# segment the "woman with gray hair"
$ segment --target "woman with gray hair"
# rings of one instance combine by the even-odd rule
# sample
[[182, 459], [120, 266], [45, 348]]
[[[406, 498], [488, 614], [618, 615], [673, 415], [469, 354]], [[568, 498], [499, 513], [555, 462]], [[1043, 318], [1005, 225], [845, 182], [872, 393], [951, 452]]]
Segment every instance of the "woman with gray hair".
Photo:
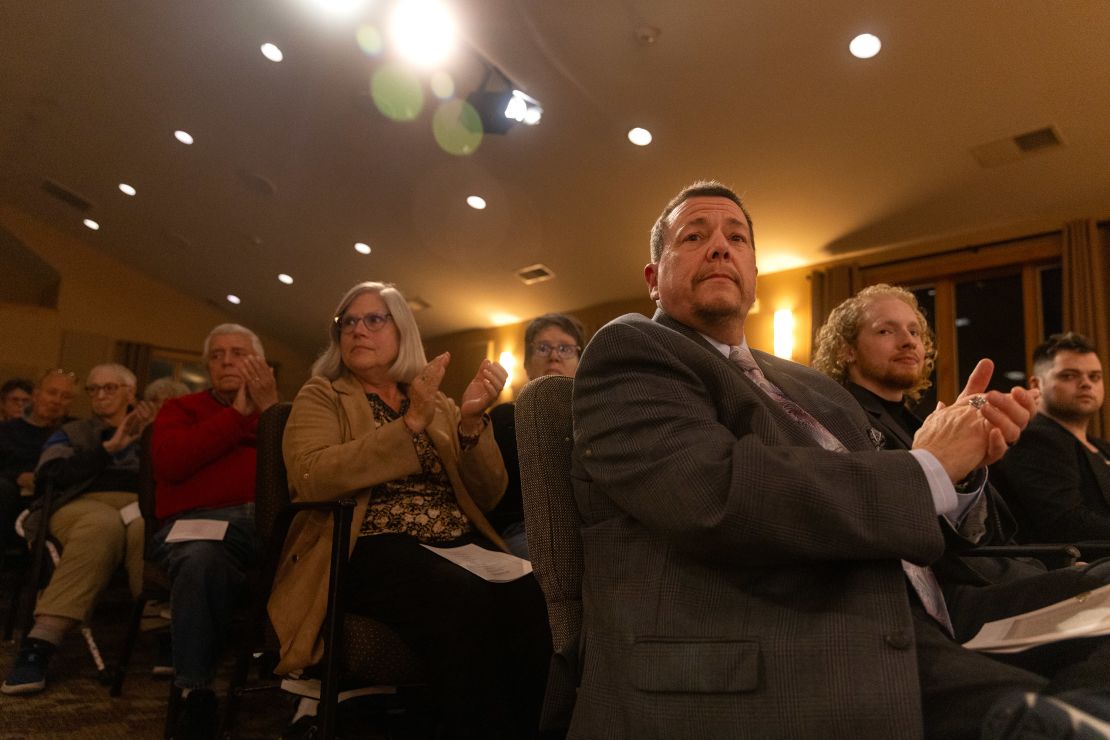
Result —
[[[502, 390], [508, 374], [500, 365], [484, 359], [457, 404], [438, 390], [451, 356], [445, 353], [427, 363], [415, 319], [400, 291], [388, 284], [368, 282], [353, 286], [339, 303], [332, 322], [329, 343], [294, 402], [282, 445], [294, 501], [321, 501], [350, 496], [356, 499], [344, 609], [387, 623], [423, 658], [445, 717], [441, 737], [523, 738], [535, 736], [550, 650], [543, 597], [532, 575], [507, 583], [491, 584], [421, 546], [453, 547], [473, 543], [505, 551], [505, 545], [484, 515], [503, 494], [507, 475], [485, 411]], [[326, 513], [302, 513], [290, 529], [268, 608], [283, 649], [278, 674], [302, 669], [321, 658], [320, 629], [325, 613], [332, 525]]]

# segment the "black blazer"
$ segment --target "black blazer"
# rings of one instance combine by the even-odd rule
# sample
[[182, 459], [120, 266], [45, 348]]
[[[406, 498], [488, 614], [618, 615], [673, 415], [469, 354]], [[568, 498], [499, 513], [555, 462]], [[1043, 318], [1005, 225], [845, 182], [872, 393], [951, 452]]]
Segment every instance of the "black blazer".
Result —
[[[1064, 542], [1110, 540], [1110, 467], [1057, 422], [1041, 413], [1032, 420], [1018, 441], [992, 469], [996, 483], [1016, 516], [1020, 527], [1019, 537], [1025, 541]], [[1106, 455], [1110, 456], [1110, 443], [1092, 437], [1090, 441]]]

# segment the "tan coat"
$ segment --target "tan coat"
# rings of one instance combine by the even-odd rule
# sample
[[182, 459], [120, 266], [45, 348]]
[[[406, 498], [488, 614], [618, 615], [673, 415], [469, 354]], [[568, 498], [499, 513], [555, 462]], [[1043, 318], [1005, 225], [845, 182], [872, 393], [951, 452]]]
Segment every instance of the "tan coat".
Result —
[[[367, 508], [370, 486], [421, 472], [410, 431], [400, 419], [375, 429], [372, 409], [359, 382], [348, 375], [335, 381], [313, 376], [296, 396], [284, 435], [283, 452], [293, 501], [329, 501], [352, 495], [356, 500], [349, 546], [354, 547]], [[329, 513], [308, 512], [298, 515], [289, 531], [267, 608], [281, 645], [281, 660], [275, 672], [283, 675], [320, 661], [324, 647], [319, 633], [325, 617], [333, 524]], [[481, 512], [492, 508], [503, 494], [508, 478], [490, 427], [484, 429], [475, 447], [461, 454], [457, 431], [460, 413], [455, 403], [440, 392], [436, 401], [436, 413], [427, 431], [453, 487], [459, 507], [477, 530], [503, 549], [507, 548]]]

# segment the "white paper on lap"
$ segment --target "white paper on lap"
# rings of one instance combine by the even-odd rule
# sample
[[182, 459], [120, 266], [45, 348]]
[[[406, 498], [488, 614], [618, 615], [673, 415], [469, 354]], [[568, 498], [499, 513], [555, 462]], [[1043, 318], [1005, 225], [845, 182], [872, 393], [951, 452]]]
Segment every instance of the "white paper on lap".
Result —
[[531, 562], [506, 553], [487, 550], [474, 544], [468, 544], [460, 547], [442, 548], [423, 545], [427, 549], [490, 582], [501, 583], [516, 580], [532, 572]]
[[137, 501], [129, 504], [123, 508], [119, 509], [119, 513], [124, 526], [126, 526], [142, 515]]
[[228, 528], [228, 521], [224, 520], [196, 519], [179, 519], [172, 527], [165, 540], [168, 543], [201, 540], [213, 540], [220, 541], [224, 539]]

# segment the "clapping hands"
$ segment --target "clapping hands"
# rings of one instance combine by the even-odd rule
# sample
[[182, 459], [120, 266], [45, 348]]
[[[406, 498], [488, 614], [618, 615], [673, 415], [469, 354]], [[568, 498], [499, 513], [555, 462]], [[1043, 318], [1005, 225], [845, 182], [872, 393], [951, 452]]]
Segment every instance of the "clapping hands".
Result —
[[139, 401], [117, 427], [112, 437], [103, 443], [105, 450], [111, 454], [115, 454], [134, 442], [139, 438], [146, 427], [154, 418], [158, 409], [157, 404], [149, 401]]
[[232, 406], [240, 413], [245, 416], [249, 415], [255, 411], [263, 412], [278, 401], [276, 386], [276, 380], [272, 368], [260, 357], [256, 355], [248, 355], [242, 358], [241, 370], [244, 380], [237, 393]]

